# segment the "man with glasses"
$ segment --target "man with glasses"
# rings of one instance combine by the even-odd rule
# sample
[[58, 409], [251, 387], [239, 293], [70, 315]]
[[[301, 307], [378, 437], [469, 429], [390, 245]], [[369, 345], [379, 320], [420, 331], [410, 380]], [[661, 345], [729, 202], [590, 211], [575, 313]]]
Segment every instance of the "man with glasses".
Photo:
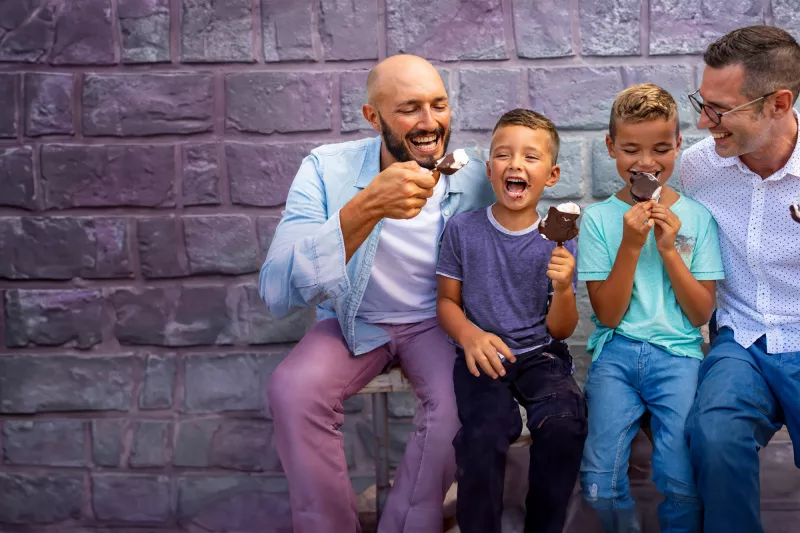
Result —
[[800, 468], [800, 225], [792, 220], [789, 208], [800, 195], [800, 145], [798, 141], [798, 114], [792, 107], [800, 90], [800, 46], [787, 32], [773, 27], [755, 26], [735, 30], [709, 46], [704, 56], [706, 65], [700, 89], [689, 97], [699, 116], [698, 127], [710, 129], [711, 136], [683, 153], [680, 178], [686, 195], [706, 205], [718, 222], [726, 279], [718, 283], [717, 336], [701, 368], [697, 396], [685, 426], [692, 460], [705, 510], [704, 533], [761, 533], [758, 452], [785, 423], [794, 444], [794, 462]]

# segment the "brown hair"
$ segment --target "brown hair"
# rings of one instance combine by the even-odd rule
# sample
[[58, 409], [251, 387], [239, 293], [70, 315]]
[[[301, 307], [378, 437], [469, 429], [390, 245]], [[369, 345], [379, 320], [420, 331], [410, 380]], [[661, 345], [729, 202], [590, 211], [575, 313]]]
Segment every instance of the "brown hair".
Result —
[[[704, 61], [709, 67], [718, 69], [731, 65], [742, 64], [744, 71], [744, 80], [741, 90], [742, 94], [753, 99], [778, 90], [787, 89], [792, 92], [793, 102], [797, 102], [800, 85], [800, 45], [790, 34], [779, 28], [762, 25], [741, 28], [728, 33], [709, 46], [704, 54]], [[763, 107], [763, 100], [758, 104]]]
[[676, 126], [676, 138], [679, 133], [678, 108], [675, 101], [671, 94], [662, 88], [651, 83], [646, 83], [627, 88], [618, 94], [613, 104], [609, 124], [609, 134], [613, 141], [616, 133], [616, 123], [620, 121], [641, 122], [659, 119], [670, 120], [675, 120]]
[[556, 165], [560, 148], [560, 138], [553, 122], [545, 116], [540, 113], [526, 109], [519, 108], [507, 112], [503, 114], [496, 124], [492, 132], [494, 134], [498, 129], [508, 126], [522, 126], [534, 130], [541, 129], [546, 131], [550, 134], [551, 140], [551, 156], [552, 164]]

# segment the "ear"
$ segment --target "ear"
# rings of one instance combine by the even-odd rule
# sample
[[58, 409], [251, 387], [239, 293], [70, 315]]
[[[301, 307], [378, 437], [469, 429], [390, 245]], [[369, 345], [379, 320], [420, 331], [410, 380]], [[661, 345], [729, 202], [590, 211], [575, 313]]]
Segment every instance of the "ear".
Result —
[[614, 159], [616, 159], [616, 153], [614, 149], [613, 142], [609, 134], [606, 134], [605, 140], [607, 149], [610, 157]]
[[774, 101], [773, 107], [774, 111], [774, 116], [777, 118], [781, 118], [787, 114], [792, 112], [792, 95], [791, 91], [787, 89], [788, 90], [780, 90], [776, 92], [776, 94], [771, 97]]
[[373, 105], [369, 104], [362, 105], [362, 113], [364, 117], [367, 121], [378, 133], [382, 133], [380, 121], [377, 109]]
[[491, 180], [491, 168], [490, 161], [486, 161], [485, 163], [486, 169], [486, 174], [488, 179]]
[[675, 150], [675, 159], [678, 159], [680, 150], [682, 145], [682, 134], [678, 134], [677, 143]]
[[554, 165], [551, 170], [550, 176], [549, 176], [547, 181], [545, 182], [545, 186], [550, 187], [554, 186], [558, 182], [560, 178], [560, 168], [558, 165]]

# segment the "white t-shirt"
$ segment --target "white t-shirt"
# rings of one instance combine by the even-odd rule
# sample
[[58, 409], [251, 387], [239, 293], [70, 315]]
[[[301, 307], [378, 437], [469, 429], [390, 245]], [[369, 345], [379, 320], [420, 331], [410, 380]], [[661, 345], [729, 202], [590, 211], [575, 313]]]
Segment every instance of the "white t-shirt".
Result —
[[434, 193], [417, 216], [412, 219], [385, 219], [370, 276], [357, 316], [368, 323], [404, 324], [421, 322], [436, 315], [436, 272], [438, 240], [444, 227], [441, 206], [447, 187], [447, 178], [442, 176], [434, 188]]

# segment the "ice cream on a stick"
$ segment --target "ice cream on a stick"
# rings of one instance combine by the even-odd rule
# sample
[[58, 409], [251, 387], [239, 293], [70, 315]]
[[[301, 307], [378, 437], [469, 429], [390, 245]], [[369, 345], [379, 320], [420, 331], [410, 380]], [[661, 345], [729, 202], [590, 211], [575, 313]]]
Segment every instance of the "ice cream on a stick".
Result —
[[437, 173], [448, 175], [452, 175], [468, 164], [470, 159], [464, 149], [457, 149], [453, 152], [448, 154], [444, 157], [437, 161], [437, 165], [433, 172], [436, 179], [439, 177]]
[[659, 201], [662, 187], [659, 181], [655, 175], [650, 173], [644, 172], [631, 171], [630, 185], [631, 183], [630, 192], [631, 196], [634, 202], [645, 202], [650, 200]]
[[548, 240], [555, 241], [560, 246], [568, 240], [574, 239], [578, 234], [578, 230], [577, 219], [580, 214], [580, 207], [572, 202], [568, 202], [559, 205], [550, 207], [547, 214], [541, 221], [538, 228], [541, 235]]

